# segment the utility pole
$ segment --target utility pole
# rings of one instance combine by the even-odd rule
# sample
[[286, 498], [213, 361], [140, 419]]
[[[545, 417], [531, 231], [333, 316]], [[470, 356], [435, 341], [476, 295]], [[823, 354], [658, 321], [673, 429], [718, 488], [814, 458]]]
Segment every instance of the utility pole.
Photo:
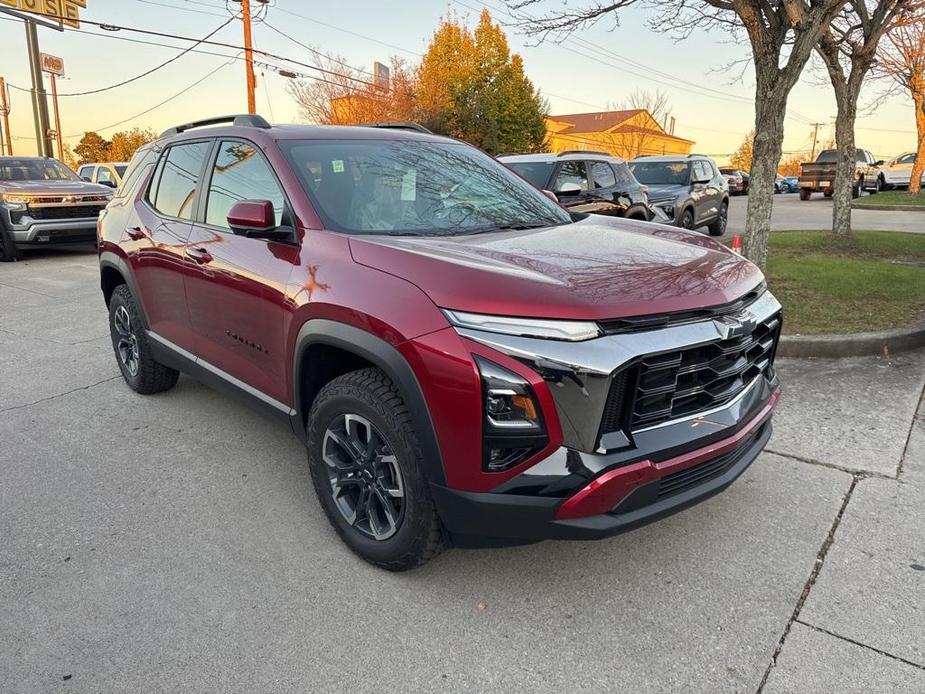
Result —
[[63, 162], [64, 161], [63, 142], [59, 116], [58, 99], [56, 85], [56, 74], [50, 73], [55, 127], [55, 138], [57, 143], [58, 159]]
[[49, 122], [47, 104], [47, 97], [44, 87], [39, 54], [38, 40], [36, 24], [32, 20], [26, 19], [25, 23], [27, 43], [32, 83], [32, 96], [37, 152], [40, 157], [48, 157], [53, 156], [53, 150], [49, 134]]
[[813, 136], [812, 151], [811, 155], [810, 160], [815, 160], [815, 152], [817, 143], [818, 128], [826, 124], [824, 123], [812, 123], [814, 130]]
[[6, 155], [13, 155], [11, 137], [9, 126], [9, 118], [10, 108], [8, 100], [7, 91], [4, 78], [0, 76], [0, 113], [3, 119], [3, 135], [6, 145]]
[[250, 0], [241, 0], [241, 5], [242, 19], [244, 27], [244, 35], [245, 57], [248, 109], [249, 114], [256, 114], [255, 93], [255, 78], [253, 60], [250, 5]]

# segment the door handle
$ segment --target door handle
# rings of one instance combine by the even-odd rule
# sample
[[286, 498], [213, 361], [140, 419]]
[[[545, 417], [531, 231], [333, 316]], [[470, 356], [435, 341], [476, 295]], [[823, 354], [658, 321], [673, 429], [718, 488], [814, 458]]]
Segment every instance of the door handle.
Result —
[[203, 264], [211, 262], [213, 258], [207, 250], [203, 248], [188, 247], [184, 250], [186, 255], [198, 264]]
[[126, 232], [129, 237], [134, 240], [141, 240], [147, 237], [147, 232], [140, 226], [134, 226], [127, 229]]

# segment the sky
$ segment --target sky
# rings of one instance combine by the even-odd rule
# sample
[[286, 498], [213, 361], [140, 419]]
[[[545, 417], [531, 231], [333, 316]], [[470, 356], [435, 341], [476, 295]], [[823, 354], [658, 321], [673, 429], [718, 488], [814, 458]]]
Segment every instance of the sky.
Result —
[[[680, 42], [667, 32], [652, 32], [647, 26], [643, 8], [623, 11], [618, 25], [609, 17], [560, 44], [535, 41], [506, 28], [511, 49], [523, 55], [526, 73], [549, 101], [551, 115], [595, 111], [623, 102], [635, 89], [666, 92], [676, 124], [675, 134], [696, 141], [694, 149], [724, 163], [753, 126], [754, 81], [751, 66], [729, 70], [728, 65], [747, 57], [747, 49], [730, 41], [727, 34], [702, 32]], [[85, 23], [79, 32], [38, 28], [41, 51], [63, 57], [67, 77], [58, 81], [61, 126], [66, 142], [73, 147], [87, 129], [110, 138], [114, 132], [138, 126], [159, 132], [175, 124], [226, 113], [246, 112], [245, 65], [234, 48], [199, 46], [209, 54], [191, 52], [144, 78], [92, 95], [66, 96], [62, 94], [100, 89], [141, 74], [190, 46], [192, 42], [123, 31], [108, 31]], [[366, 70], [396, 54], [413, 63], [422, 55], [442, 15], [455, 14], [474, 24], [484, 6], [502, 23], [510, 21], [500, 0], [429, 0], [326, 2], [270, 0], [263, 22], [254, 25], [254, 47], [304, 63], [314, 62], [309, 47], [339, 56], [352, 66]], [[203, 37], [227, 21], [236, 2], [223, 0], [88, 0], [80, 16], [85, 20], [196, 38]], [[808, 69], [790, 95], [783, 148], [785, 153], [810, 149], [814, 122], [820, 122], [819, 139], [823, 142], [832, 137], [835, 103], [823, 72]], [[856, 144], [885, 159], [915, 149], [913, 107], [907, 95], [897, 93], [857, 120]], [[0, 73], [13, 87], [30, 87], [24, 24], [0, 14]], [[297, 106], [285, 88], [288, 78], [258, 66], [257, 111], [273, 122], [298, 122]], [[29, 93], [11, 88], [13, 150], [18, 154], [35, 154], [34, 128]], [[211, 40], [242, 46], [242, 23], [236, 19], [217, 32]], [[861, 106], [872, 103], [885, 85], [872, 81], [862, 91]], [[311, 73], [307, 68], [289, 63], [289, 69]], [[288, 33], [298, 44], [276, 32]], [[152, 46], [122, 39], [148, 41]]]

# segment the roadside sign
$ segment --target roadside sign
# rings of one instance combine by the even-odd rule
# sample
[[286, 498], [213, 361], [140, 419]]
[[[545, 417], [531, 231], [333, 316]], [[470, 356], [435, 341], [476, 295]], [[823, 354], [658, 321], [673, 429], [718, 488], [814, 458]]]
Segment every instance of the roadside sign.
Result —
[[53, 19], [59, 23], [76, 29], [80, 28], [79, 15], [80, 8], [86, 8], [86, 0], [0, 0], [0, 7], [5, 6], [32, 15], [43, 15]]
[[65, 75], [63, 58], [44, 53], [40, 53], [41, 70], [47, 73], [59, 76], [63, 76]]

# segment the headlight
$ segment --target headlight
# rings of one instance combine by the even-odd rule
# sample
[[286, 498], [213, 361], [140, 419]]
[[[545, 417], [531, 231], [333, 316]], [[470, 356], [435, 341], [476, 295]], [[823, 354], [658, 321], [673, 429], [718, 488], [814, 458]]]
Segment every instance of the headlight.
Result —
[[531, 337], [569, 341], [581, 341], [599, 337], [601, 333], [597, 323], [587, 321], [528, 319], [469, 313], [447, 310], [443, 312], [453, 326], [458, 327], [517, 336]]
[[483, 470], [490, 472], [499, 472], [515, 466], [546, 445], [548, 441], [540, 408], [529, 383], [517, 374], [486, 359], [476, 356], [474, 358], [480, 374], [483, 399]]
[[2, 201], [4, 207], [15, 210], [20, 210], [25, 209], [29, 201], [29, 197], [24, 195], [4, 193], [6, 194], [0, 194], [0, 201]]

